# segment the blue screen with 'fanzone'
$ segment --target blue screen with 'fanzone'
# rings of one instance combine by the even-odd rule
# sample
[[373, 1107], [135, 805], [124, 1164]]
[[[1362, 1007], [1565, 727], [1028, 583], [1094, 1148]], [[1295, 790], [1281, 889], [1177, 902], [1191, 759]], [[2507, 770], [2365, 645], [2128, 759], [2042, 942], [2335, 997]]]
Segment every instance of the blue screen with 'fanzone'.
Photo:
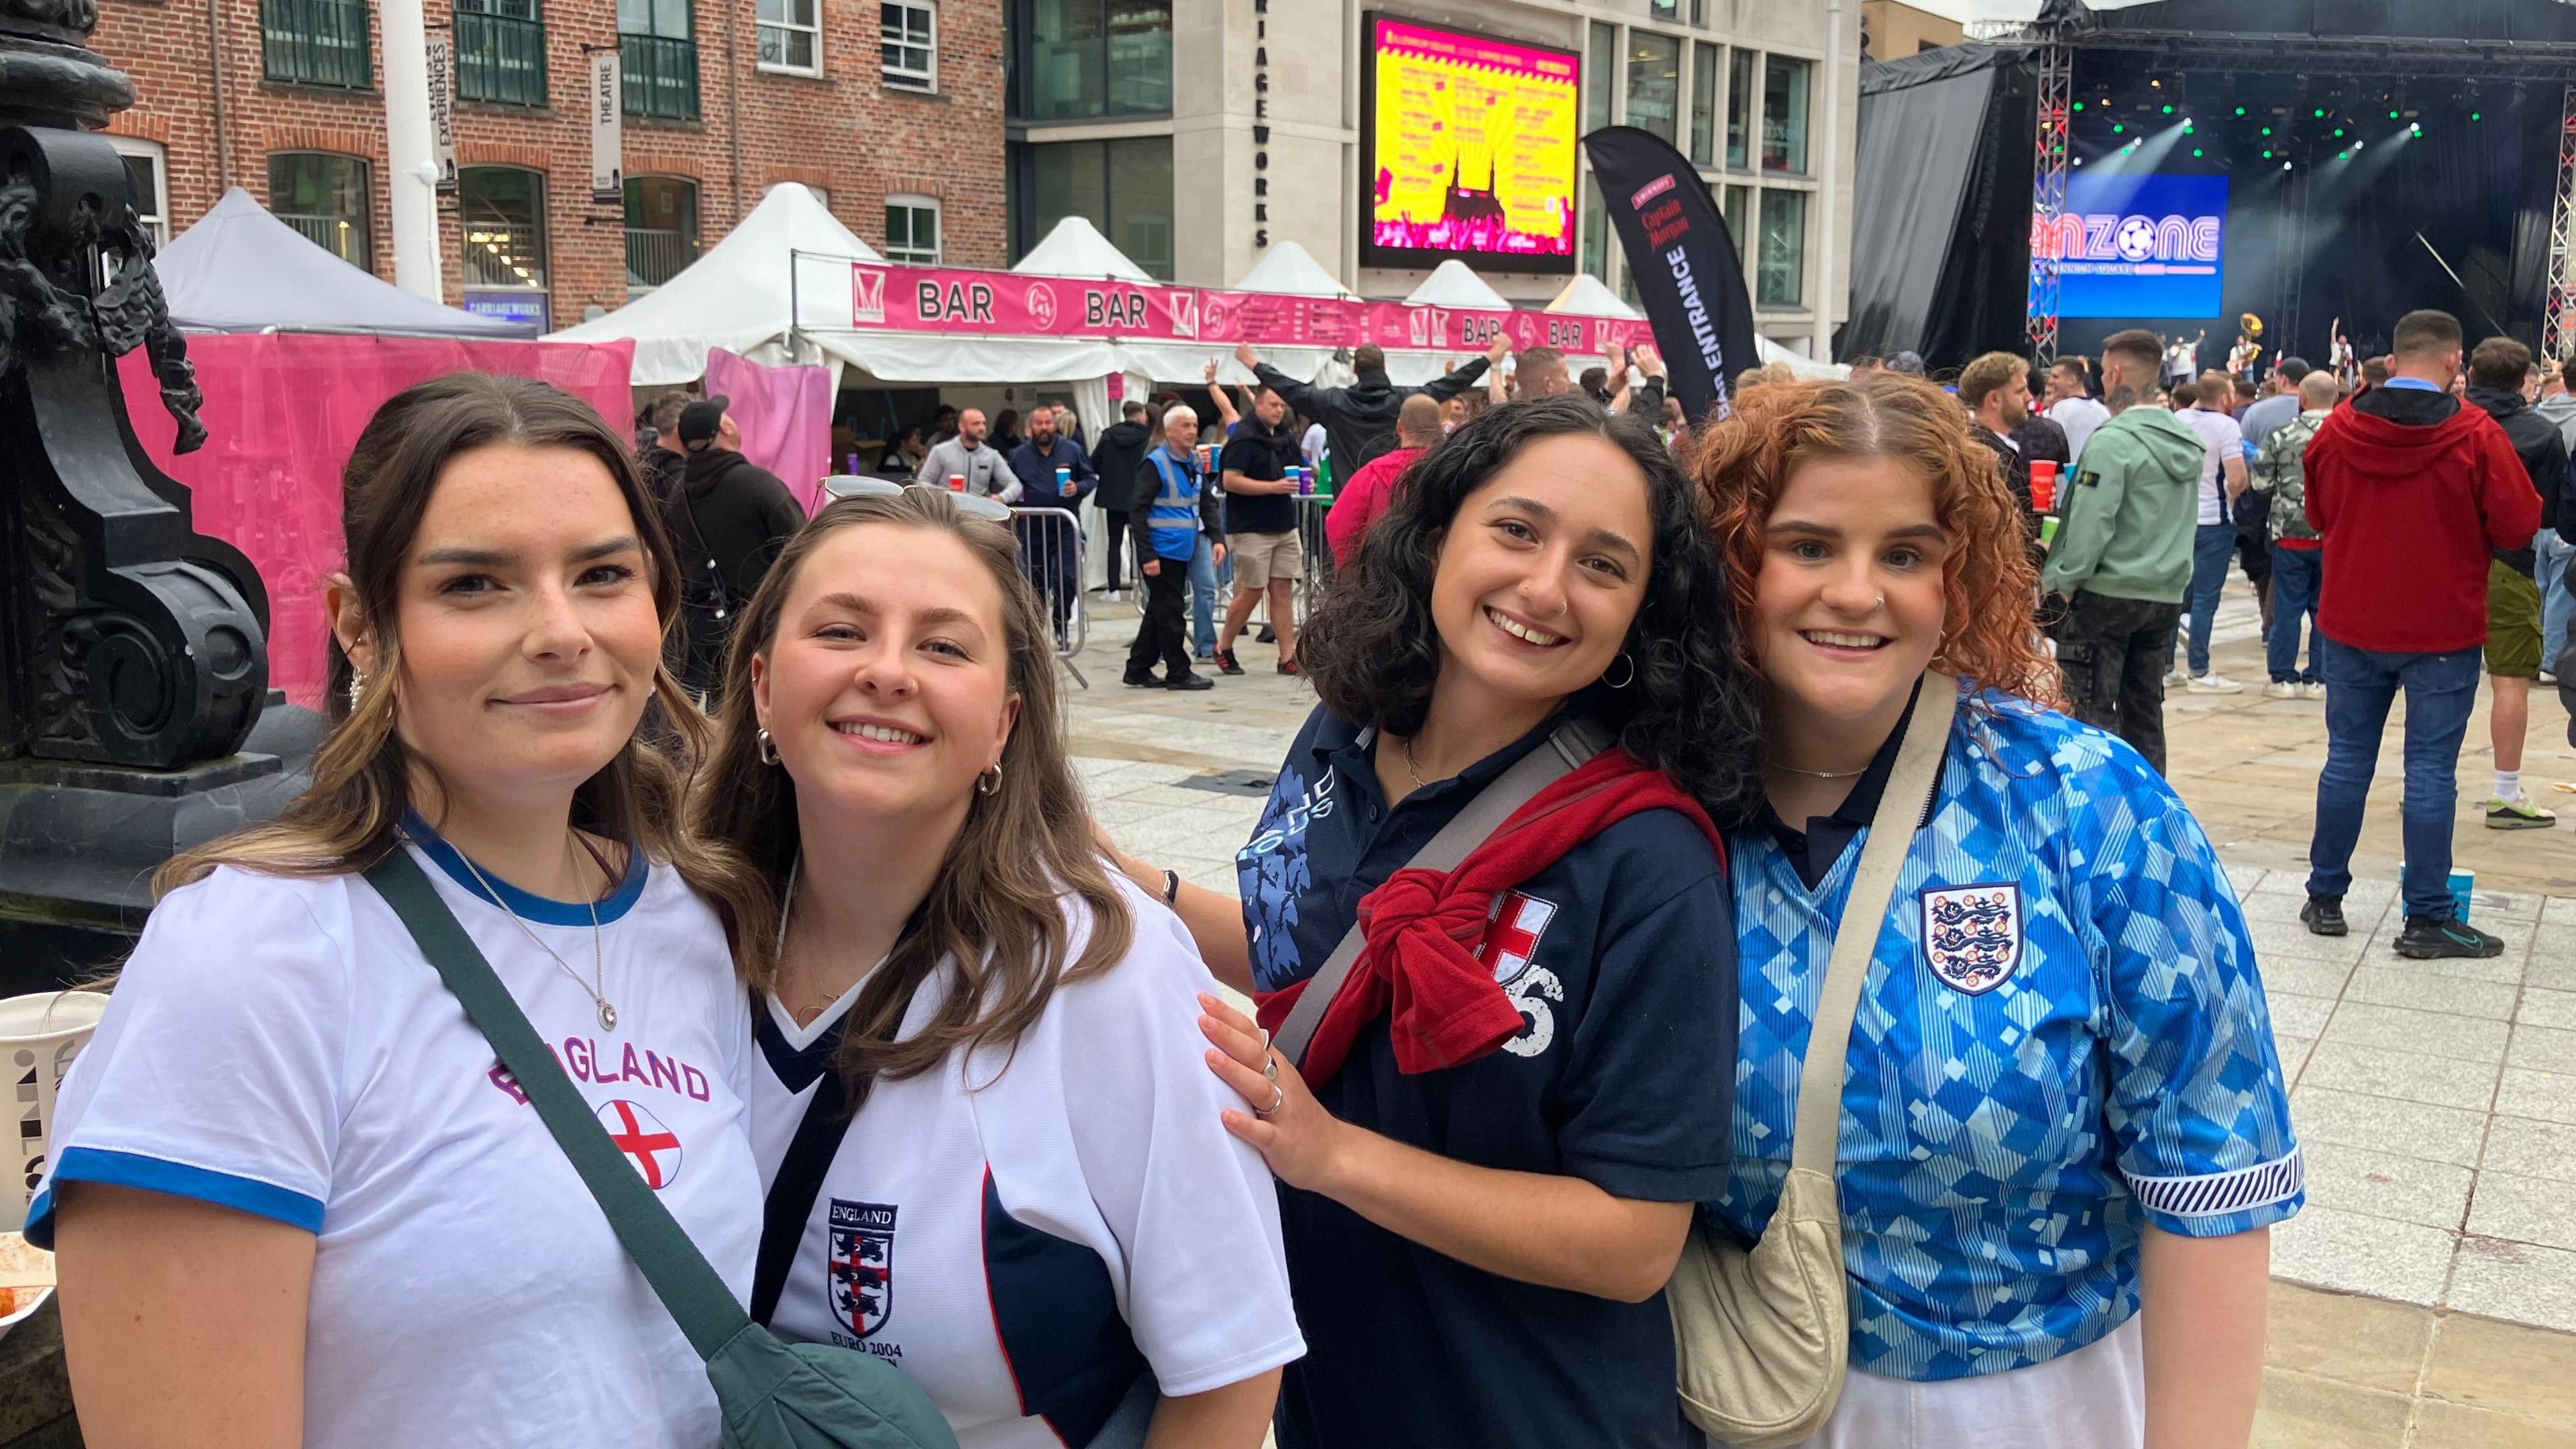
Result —
[[2069, 177], [2066, 211], [2053, 223], [2034, 221], [2033, 246], [2058, 258], [2061, 316], [2152, 319], [2211, 319], [2221, 314], [2227, 178], [2214, 176], [2080, 171]]

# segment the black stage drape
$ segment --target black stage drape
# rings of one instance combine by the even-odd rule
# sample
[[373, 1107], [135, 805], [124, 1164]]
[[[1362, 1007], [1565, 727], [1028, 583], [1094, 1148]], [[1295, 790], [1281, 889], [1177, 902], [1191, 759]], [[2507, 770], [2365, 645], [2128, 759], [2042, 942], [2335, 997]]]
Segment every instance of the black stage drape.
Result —
[[2024, 53], [2019, 48], [1967, 46], [1937, 49], [1889, 62], [1863, 64], [1858, 106], [1855, 222], [1852, 242], [1850, 314], [1835, 346], [1835, 356], [1890, 355], [1909, 349], [1927, 352], [1934, 313], [1954, 314], [1976, 294], [1974, 240], [1991, 213], [1997, 157], [1988, 141], [1990, 111], [1998, 85]]

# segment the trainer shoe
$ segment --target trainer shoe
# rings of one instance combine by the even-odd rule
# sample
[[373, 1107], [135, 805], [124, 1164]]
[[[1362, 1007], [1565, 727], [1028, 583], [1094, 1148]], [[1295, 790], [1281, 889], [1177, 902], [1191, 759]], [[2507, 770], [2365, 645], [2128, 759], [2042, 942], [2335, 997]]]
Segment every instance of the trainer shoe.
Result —
[[1267, 644], [1275, 643], [1277, 638], [1274, 625], [1265, 622], [1259, 628], [1256, 635], [1256, 642]]
[[2394, 948], [2398, 954], [2409, 959], [2462, 958], [2493, 958], [2501, 955], [2504, 943], [2499, 937], [2482, 932], [2456, 919], [2410, 915]]
[[2311, 894], [2298, 916], [2312, 934], [2340, 938], [2348, 933], [2348, 925], [2342, 912], [2342, 898]]
[[1278, 660], [1277, 672], [1282, 675], [1296, 676], [1302, 674], [1302, 669], [1294, 658]]
[[2499, 830], [2546, 829], [2553, 827], [2556, 822], [2555, 813], [2539, 808], [2520, 798], [2510, 801], [2497, 797], [2490, 797], [2483, 802], [2487, 828]]
[[1215, 682], [1203, 674], [1191, 672], [1165, 679], [1164, 688], [1177, 691], [1200, 691], [1212, 689]]
[[1220, 649], [1213, 658], [1221, 673], [1230, 676], [1241, 676], [1245, 672], [1236, 660], [1233, 649]]
[[2163, 680], [2164, 687], [2169, 692], [2185, 687], [2190, 682], [2190, 676], [2180, 669], [2168, 670]]
[[2537, 676], [2537, 682], [2544, 686], [2555, 686], [2558, 682], [2558, 676], [2552, 671], [2548, 669], [2542, 669]]
[[2233, 694], [2242, 692], [2243, 685], [2213, 672], [2187, 679], [2186, 688], [2189, 693], [2200, 694]]
[[2262, 693], [2265, 698], [2276, 699], [2296, 699], [2302, 697], [2301, 687], [2294, 681], [2272, 681], [2264, 686]]
[[1139, 672], [1131, 672], [1122, 675], [1122, 683], [1129, 687], [1140, 688], [1164, 688], [1164, 680], [1149, 671]]
[[2327, 696], [2327, 686], [2321, 681], [2308, 681], [2301, 684], [2300, 688], [2304, 698], [2319, 701], [2325, 700]]

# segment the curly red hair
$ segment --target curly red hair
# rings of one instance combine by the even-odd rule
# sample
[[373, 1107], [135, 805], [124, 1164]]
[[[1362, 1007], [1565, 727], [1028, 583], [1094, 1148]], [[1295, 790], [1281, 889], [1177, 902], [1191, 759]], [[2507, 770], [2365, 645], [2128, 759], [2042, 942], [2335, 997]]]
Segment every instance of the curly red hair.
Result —
[[2049, 707], [2060, 702], [2059, 670], [2039, 645], [2031, 610], [2039, 579], [2025, 547], [2020, 511], [1993, 453], [1970, 435], [1959, 402], [1929, 382], [1906, 374], [1879, 372], [1849, 381], [1773, 384], [1739, 393], [1731, 417], [1708, 425], [1700, 435], [1694, 471], [1712, 531], [1728, 559], [1740, 641], [1752, 638], [1756, 580], [1765, 558], [1765, 526], [1791, 474], [1814, 459], [1892, 457], [1930, 479], [1936, 519], [1955, 543], [1944, 564], [1945, 636], [1938, 659], [1944, 671]]

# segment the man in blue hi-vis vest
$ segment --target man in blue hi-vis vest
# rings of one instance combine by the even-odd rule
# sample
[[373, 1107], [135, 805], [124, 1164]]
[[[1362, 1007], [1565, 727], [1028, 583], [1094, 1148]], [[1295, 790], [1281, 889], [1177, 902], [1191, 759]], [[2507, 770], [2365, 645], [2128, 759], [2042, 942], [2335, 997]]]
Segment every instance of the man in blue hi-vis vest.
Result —
[[[1206, 484], [1195, 455], [1199, 421], [1191, 408], [1176, 404], [1163, 415], [1164, 445], [1148, 453], [1138, 472], [1130, 516], [1146, 596], [1140, 628], [1129, 653], [1123, 680], [1128, 686], [1194, 690], [1212, 688], [1210, 677], [1193, 671], [1183, 628], [1183, 613], [1189, 590], [1189, 566], [1201, 535], [1209, 541], [1215, 563], [1225, 558], [1218, 499]], [[1152, 672], [1158, 654], [1166, 668], [1161, 678]]]

